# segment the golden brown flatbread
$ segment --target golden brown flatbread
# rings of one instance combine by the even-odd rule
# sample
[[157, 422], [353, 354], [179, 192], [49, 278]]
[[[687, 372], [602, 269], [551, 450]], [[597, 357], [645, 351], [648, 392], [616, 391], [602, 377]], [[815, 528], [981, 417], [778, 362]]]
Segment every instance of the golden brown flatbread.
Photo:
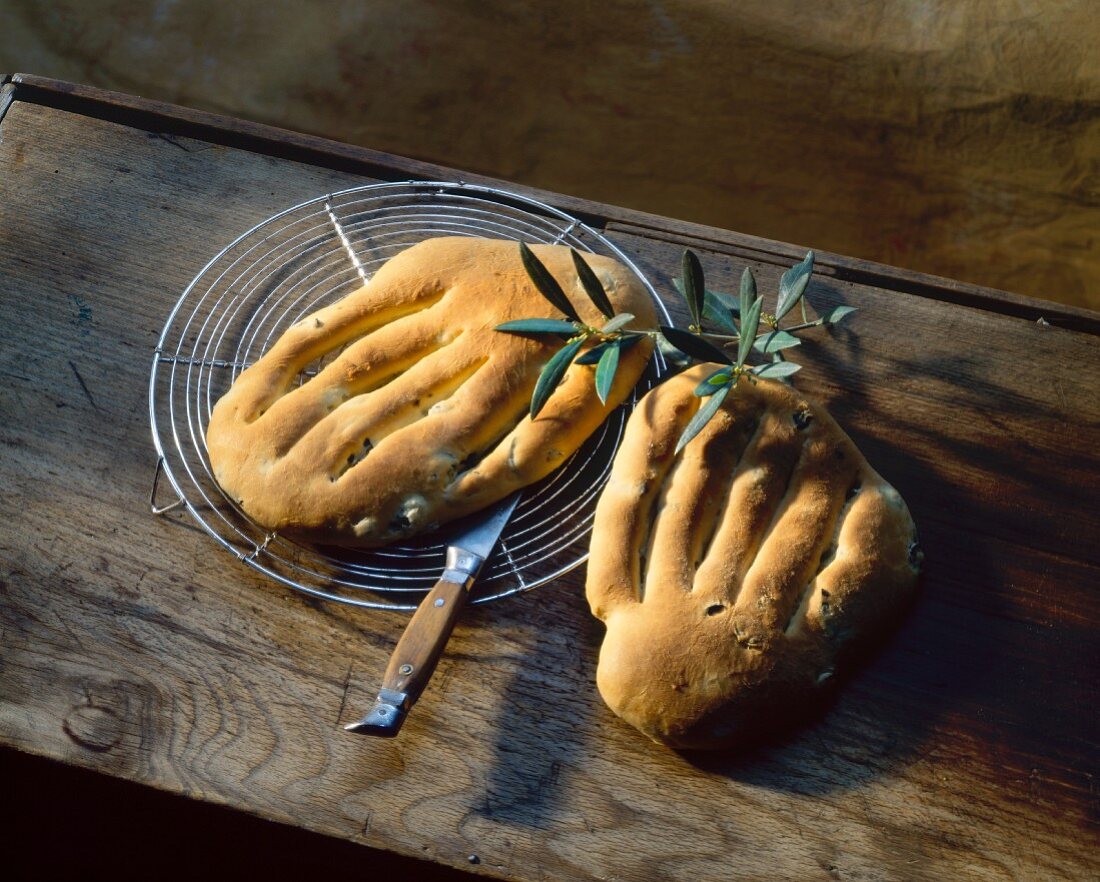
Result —
[[[562, 342], [494, 331], [504, 321], [536, 317], [561, 317], [527, 278], [516, 243], [454, 236], [426, 240], [392, 257], [362, 289], [292, 325], [255, 364], [244, 370], [213, 410], [205, 437], [214, 474], [221, 487], [260, 525], [310, 541], [372, 547], [417, 533], [484, 507], [547, 475], [567, 459], [634, 386], [653, 348], [647, 339], [624, 353], [608, 403], [602, 406], [595, 393], [591, 367], [574, 365], [535, 420], [526, 413], [539, 372]], [[635, 314], [639, 327], [655, 327], [656, 318], [651, 298], [628, 268], [607, 257], [584, 255], [618, 311]], [[556, 278], [585, 322], [597, 327], [606, 321], [585, 295], [566, 247], [536, 245], [531, 248]], [[297, 386], [300, 373], [319, 358], [339, 352], [317, 375]]]
[[719, 365], [699, 365], [652, 390], [633, 412], [596, 514], [587, 582], [589, 606], [608, 627], [598, 661], [597, 686], [611, 710], [652, 738], [674, 747], [715, 748], [749, 741], [808, 711], [832, 684], [847, 650], [873, 637], [896, 618], [914, 589], [922, 556], [909, 512], [899, 494], [880, 477], [823, 408], [780, 382], [742, 380], [702, 432], [675, 458], [673, 454], [680, 433], [702, 403], [692, 390]]

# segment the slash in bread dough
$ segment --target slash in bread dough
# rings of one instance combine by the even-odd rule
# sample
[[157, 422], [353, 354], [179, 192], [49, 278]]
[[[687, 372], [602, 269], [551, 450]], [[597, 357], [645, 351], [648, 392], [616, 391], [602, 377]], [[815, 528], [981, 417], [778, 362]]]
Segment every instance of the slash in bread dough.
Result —
[[[527, 412], [538, 373], [562, 342], [495, 331], [494, 326], [517, 318], [561, 317], [534, 287], [523, 268], [517, 243], [455, 236], [425, 240], [392, 257], [363, 288], [293, 324], [256, 363], [245, 369], [213, 409], [205, 437], [215, 478], [227, 494], [261, 526], [308, 541], [366, 547], [384, 544], [476, 511], [547, 475], [566, 460], [629, 393], [643, 371], [653, 347], [646, 339], [623, 354], [608, 404], [602, 406], [595, 392], [591, 367], [574, 365], [534, 421]], [[652, 300], [630, 270], [608, 257], [583, 255], [604, 286], [617, 311], [635, 314], [638, 328], [656, 326]], [[596, 327], [606, 320], [585, 296], [567, 247], [534, 245], [532, 249], [558, 281], [585, 322]], [[338, 353], [317, 375], [298, 385], [300, 375], [313, 361]]]
[[821, 406], [779, 382], [742, 380], [701, 433], [674, 458], [677, 438], [703, 401], [692, 390], [719, 365], [698, 365], [649, 392], [633, 413], [596, 512], [586, 591], [592, 612], [607, 625], [597, 670], [598, 689], [612, 711], [655, 740], [679, 748], [717, 748], [748, 742], [806, 713], [831, 686], [848, 650], [892, 624], [914, 590], [922, 556], [907, 507]]

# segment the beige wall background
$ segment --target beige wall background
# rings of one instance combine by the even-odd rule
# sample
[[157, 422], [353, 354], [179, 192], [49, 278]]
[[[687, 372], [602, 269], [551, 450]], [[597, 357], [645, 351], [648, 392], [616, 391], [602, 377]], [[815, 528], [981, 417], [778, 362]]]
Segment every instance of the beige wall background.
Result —
[[520, 3], [507, 0], [236, 0], [59, 0], [0, 0], [0, 70], [39, 73], [236, 115], [567, 193], [1094, 308], [1100, 305], [1100, 6], [1093, 0], [769, 0]]

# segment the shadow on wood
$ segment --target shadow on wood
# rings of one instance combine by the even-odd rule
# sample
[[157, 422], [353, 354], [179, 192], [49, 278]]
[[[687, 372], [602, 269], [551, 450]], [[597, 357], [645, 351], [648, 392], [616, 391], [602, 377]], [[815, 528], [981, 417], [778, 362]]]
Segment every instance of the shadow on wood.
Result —
[[136, 784], [4, 748], [0, 750], [0, 776], [4, 781], [5, 876], [10, 879], [84, 879], [145, 880], [152, 875], [165, 879], [195, 879], [212, 874], [218, 878], [263, 878], [272, 882], [322, 878], [358, 878], [364, 875], [429, 882], [464, 882], [477, 876], [268, 821], [223, 807], [171, 795]]

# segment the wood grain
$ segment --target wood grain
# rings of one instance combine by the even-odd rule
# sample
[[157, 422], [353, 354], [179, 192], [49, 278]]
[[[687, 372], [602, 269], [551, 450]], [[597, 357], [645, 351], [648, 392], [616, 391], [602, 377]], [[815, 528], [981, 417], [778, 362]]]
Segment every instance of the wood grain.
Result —
[[[1100, 509], [1096, 505], [1096, 446], [1100, 415], [1100, 337], [994, 314], [945, 301], [895, 295], [885, 299], [882, 290], [846, 279], [844, 269], [824, 264], [812, 279], [806, 297], [821, 311], [843, 303], [861, 310], [837, 327], [809, 332], [793, 358], [806, 366], [798, 386], [822, 399], [869, 456], [909, 500], [917, 498], [922, 486], [935, 474], [943, 479], [943, 497], [928, 511], [914, 514], [919, 525], [951, 506], [951, 522], [968, 525], [968, 532], [987, 533], [1100, 564], [1100, 544], [1081, 539], [1100, 536]], [[744, 257], [735, 248], [709, 247], [707, 286], [734, 293], [744, 265], [752, 266], [760, 289], [774, 305], [779, 277], [793, 259]], [[613, 223], [610, 238], [639, 256], [643, 271], [669, 289], [684, 246], [699, 247], [697, 242], [670, 234], [641, 236]], [[1065, 512], [1073, 511], [1074, 530], [1066, 530]], [[688, 319], [682, 305], [674, 304], [681, 322]]]
[[[150, 131], [158, 135], [181, 135], [214, 144], [382, 179], [453, 179], [493, 185], [496, 179], [404, 157], [396, 161], [389, 154], [320, 137], [93, 87], [27, 74], [16, 74], [11, 78], [22, 100]], [[818, 265], [833, 267], [847, 278], [923, 297], [978, 306], [992, 312], [1003, 313], [1092, 332], [1100, 331], [1100, 314], [1093, 310], [926, 274], [842, 255], [818, 252]], [[734, 247], [749, 255], [789, 255], [792, 262], [804, 255], [805, 247], [610, 205], [509, 182], [509, 189], [552, 204], [597, 227], [604, 222], [623, 223], [662, 236], [671, 233], [705, 243], [715, 242]]]
[[[340, 731], [368, 706], [406, 617], [319, 604], [266, 581], [219, 549], [182, 512], [154, 518], [146, 507], [154, 463], [146, 406], [149, 362], [161, 325], [183, 287], [223, 243], [285, 206], [365, 179], [342, 172], [97, 120], [16, 100], [0, 127], [0, 375], [0, 741], [9, 746], [327, 834], [499, 878], [583, 880], [852, 879], [1081, 879], [1099, 874], [1095, 674], [1100, 658], [1098, 469], [1100, 363], [1096, 336], [843, 278], [826, 268], [811, 284], [810, 299], [820, 308], [842, 301], [862, 307], [847, 327], [815, 334], [801, 349], [800, 388], [821, 398], [912, 508], [930, 561], [921, 596], [906, 622], [820, 719], [751, 755], [689, 756], [660, 749], [615, 720], [592, 685], [601, 628], [584, 607], [579, 573], [531, 594], [468, 610], [400, 739], [379, 742]], [[773, 284], [789, 255], [743, 239], [732, 245], [717, 232], [696, 241], [713, 286], [731, 288], [750, 251], [763, 291]], [[619, 224], [611, 235], [663, 288], [685, 238], [674, 223], [662, 232]]]
[[201, 0], [166, 7], [125, 0], [56, 0], [47, 11], [39, 0], [5, 0], [0, 59], [29, 70], [285, 126], [549, 189], [881, 261], [1065, 302], [1100, 308], [1100, 251], [1094, 244], [1100, 213], [1096, 159], [1100, 152], [1100, 80], [1094, 0], [869, 0], [809, 4], [799, 0], [655, 0], [640, 4], [565, 0], [518, 15], [511, 1], [315, 0], [307, 17], [294, 7]]

